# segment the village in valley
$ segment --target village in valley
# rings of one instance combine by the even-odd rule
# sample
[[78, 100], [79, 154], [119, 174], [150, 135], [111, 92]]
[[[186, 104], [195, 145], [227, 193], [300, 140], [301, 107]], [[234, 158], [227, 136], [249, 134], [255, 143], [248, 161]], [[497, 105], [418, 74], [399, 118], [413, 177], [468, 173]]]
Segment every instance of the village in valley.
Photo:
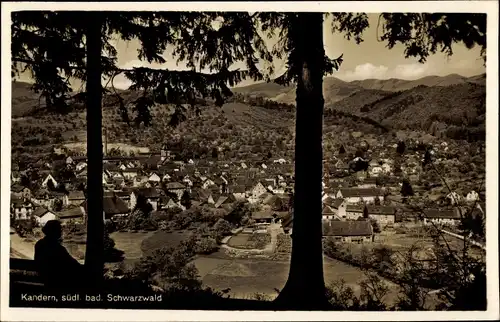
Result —
[[[164, 142], [154, 151], [123, 153], [114, 148], [110, 151], [105, 137], [102, 183], [104, 189], [103, 214], [109, 241], [109, 274], [120, 275], [143, 256], [165, 246], [176, 247], [181, 241], [190, 240], [195, 254], [193, 261], [204, 284], [217, 289], [231, 289], [235, 297], [248, 297], [255, 293], [273, 297], [273, 289], [286, 279], [286, 264], [289, 260], [293, 230], [294, 167], [292, 153], [282, 153], [275, 157], [265, 147], [243, 159], [225, 156], [223, 147], [215, 147], [201, 158], [190, 157], [178, 146]], [[343, 276], [344, 266], [348, 271], [361, 266], [356, 260], [357, 255], [383, 247], [390, 249], [394, 255], [417, 244], [423, 245], [422, 256], [434, 241], [429, 227], [439, 228], [452, 243], [460, 244], [462, 234], [461, 227], [465, 213], [471, 213], [473, 218], [485, 218], [484, 187], [484, 158], [473, 157], [484, 153], [484, 146], [473, 143], [465, 150], [462, 141], [440, 139], [427, 135], [408, 135], [404, 131], [383, 136], [351, 130], [342, 134], [342, 141], [332, 145], [328, 134], [323, 170], [322, 222], [327, 260], [325, 275], [328, 282]], [[13, 157], [11, 181], [11, 257], [29, 258], [41, 227], [49, 220], [57, 219], [62, 222], [65, 232], [65, 245], [74, 257], [83, 262], [85, 250], [87, 160], [85, 154], [57, 144], [50, 153], [50, 159], [41, 158], [20, 168]], [[392, 274], [374, 265], [373, 269], [390, 280]], [[484, 234], [473, 241], [477, 247], [484, 248]], [[261, 267], [249, 273], [252, 260]], [[261, 282], [248, 282], [253, 275], [262, 277]], [[349, 283], [354, 285], [360, 277], [359, 273]], [[275, 272], [273, 278], [268, 277], [269, 272]]]

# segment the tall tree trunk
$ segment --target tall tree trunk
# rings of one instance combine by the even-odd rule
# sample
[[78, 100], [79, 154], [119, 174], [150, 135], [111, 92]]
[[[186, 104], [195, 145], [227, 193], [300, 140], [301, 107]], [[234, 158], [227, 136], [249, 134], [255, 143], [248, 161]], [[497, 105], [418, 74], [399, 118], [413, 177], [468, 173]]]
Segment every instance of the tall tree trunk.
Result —
[[101, 13], [97, 12], [86, 13], [89, 23], [86, 32], [87, 68], [87, 81], [86, 85], [87, 93], [87, 158], [88, 156], [87, 189], [88, 193], [87, 200], [87, 239], [85, 259], [85, 265], [90, 279], [91, 285], [98, 286], [103, 277], [103, 269], [104, 265], [103, 254], [104, 225], [103, 216], [103, 198], [102, 175], [103, 170], [102, 123], [102, 114], [101, 55], [102, 19]]
[[321, 13], [300, 13], [292, 28], [298, 28], [292, 35], [295, 46], [296, 59], [295, 63], [298, 68], [296, 98], [295, 176], [295, 184], [291, 263], [288, 280], [284, 288], [280, 293], [276, 301], [276, 305], [287, 307], [291, 309], [323, 309], [327, 305], [323, 272], [322, 232], [322, 130], [324, 101], [322, 87], [324, 69], [323, 18]]

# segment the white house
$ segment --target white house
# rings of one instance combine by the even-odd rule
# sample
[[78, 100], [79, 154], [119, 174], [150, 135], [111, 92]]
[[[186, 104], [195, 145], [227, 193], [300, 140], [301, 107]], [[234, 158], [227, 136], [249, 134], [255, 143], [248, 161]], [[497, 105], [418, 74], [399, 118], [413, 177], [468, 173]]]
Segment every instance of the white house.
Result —
[[367, 206], [368, 216], [371, 218], [376, 219], [379, 223], [384, 224], [392, 224], [395, 222], [395, 218], [397, 209], [393, 207], [389, 206]]
[[158, 174], [154, 173], [153, 173], [149, 176], [148, 181], [150, 182], [159, 183], [161, 180], [160, 176]]
[[466, 197], [466, 201], [469, 202], [474, 202], [479, 200], [479, 194], [477, 192], [473, 191], [472, 191], [468, 193]]
[[138, 176], [138, 170], [134, 168], [128, 168], [122, 171], [123, 176], [127, 179], [132, 179]]
[[55, 220], [59, 218], [52, 212], [43, 207], [39, 207], [34, 210], [32, 214], [36, 221], [39, 226], [43, 226], [50, 220]]
[[423, 221], [425, 225], [433, 224], [440, 225], [458, 225], [461, 219], [459, 211], [457, 209], [451, 210], [427, 209], [429, 210], [424, 210], [424, 216]]
[[336, 198], [344, 199], [348, 204], [367, 203], [374, 203], [376, 198], [378, 198], [382, 201], [384, 197], [383, 191], [378, 188], [345, 188], [339, 190], [336, 195]]
[[330, 206], [333, 212], [335, 217], [341, 219], [341, 220], [346, 219], [346, 209], [347, 203], [342, 199], [335, 199], [331, 205]]
[[392, 172], [392, 166], [388, 163], [383, 163], [381, 167], [383, 172], [386, 174], [391, 174]]
[[27, 200], [19, 199], [12, 199], [11, 202], [11, 209], [14, 219], [19, 220], [24, 220], [29, 219], [29, 218], [33, 211], [33, 203]]
[[202, 187], [202, 189], [207, 189], [212, 186], [216, 185], [214, 181], [210, 179], [207, 178], [204, 182], [203, 180]]
[[254, 187], [251, 192], [252, 196], [256, 198], [262, 195], [263, 194], [267, 191], [266, 187], [260, 182], [258, 182]]
[[244, 187], [242, 186], [236, 186], [231, 188], [230, 187], [230, 192], [232, 193], [236, 200], [241, 200], [241, 201], [246, 199], [246, 192]]
[[458, 204], [462, 200], [462, 196], [461, 196], [457, 193], [454, 191], [452, 192], [451, 192], [445, 197], [448, 199], [449, 199], [451, 204], [454, 205]]
[[363, 217], [364, 213], [364, 210], [365, 206], [363, 205], [357, 205], [347, 204], [346, 207], [346, 212], [345, 219], [350, 220], [356, 220], [360, 217]]
[[75, 167], [76, 172], [80, 172], [81, 171], [85, 168], [87, 167], [87, 163], [82, 161], [80, 161]]
[[189, 176], [187, 175], [183, 178], [182, 182], [186, 184], [188, 187], [192, 187], [193, 186], [193, 182]]
[[324, 221], [335, 220], [333, 219], [342, 220], [342, 218], [338, 216], [338, 215], [337, 211], [332, 208], [331, 206], [326, 205], [323, 207], [322, 214], [322, 218]]
[[167, 186], [165, 187], [168, 192], [173, 193], [177, 195], [177, 199], [180, 200], [186, 189], [186, 187], [180, 183], [178, 182], [171, 182], [165, 185]]
[[51, 181], [52, 181], [54, 187], [57, 187], [58, 183], [53, 177], [51, 174], [48, 174], [42, 182], [41, 186], [45, 188], [48, 187], [48, 182]]
[[153, 211], [157, 211], [158, 209], [158, 205], [160, 197], [160, 196], [156, 189], [154, 188], [142, 188], [134, 191], [130, 194], [130, 208], [132, 211], [135, 207], [137, 203], [137, 198], [141, 195], [152, 205]]
[[151, 185], [149, 184], [148, 177], [146, 176], [136, 176], [133, 182], [133, 186], [136, 187], [150, 187]]

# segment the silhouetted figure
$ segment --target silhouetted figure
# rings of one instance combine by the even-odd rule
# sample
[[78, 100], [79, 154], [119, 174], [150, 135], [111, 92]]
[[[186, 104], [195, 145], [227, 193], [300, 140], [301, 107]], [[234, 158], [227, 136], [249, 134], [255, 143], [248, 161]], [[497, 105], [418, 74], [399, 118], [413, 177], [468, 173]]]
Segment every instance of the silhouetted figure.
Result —
[[85, 278], [82, 276], [83, 270], [83, 266], [69, 254], [65, 247], [61, 244], [62, 240], [62, 228], [59, 220], [49, 220], [41, 230], [46, 236], [35, 244], [35, 261], [37, 269], [43, 280], [46, 287], [52, 290], [62, 290], [73, 289], [79, 286], [79, 281]]

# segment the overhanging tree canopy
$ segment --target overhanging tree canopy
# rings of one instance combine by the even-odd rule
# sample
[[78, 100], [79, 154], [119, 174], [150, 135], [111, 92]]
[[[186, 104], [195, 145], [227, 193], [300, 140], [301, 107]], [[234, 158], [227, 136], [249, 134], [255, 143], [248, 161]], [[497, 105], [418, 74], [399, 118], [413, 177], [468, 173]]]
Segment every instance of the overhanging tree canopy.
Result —
[[[273, 57], [286, 58], [287, 66], [285, 73], [274, 80], [280, 84], [297, 83], [297, 105], [293, 247], [289, 281], [277, 300], [294, 307], [311, 308], [323, 307], [325, 301], [322, 263], [321, 226], [322, 132], [323, 105], [322, 82], [323, 76], [339, 68], [343, 57], [331, 59], [325, 55], [323, 40], [324, 13], [257, 13], [253, 14], [237, 12], [86, 12], [17, 12], [12, 15], [12, 41], [13, 73], [17, 72], [21, 62], [30, 71], [35, 82], [34, 88], [46, 98], [47, 107], [64, 112], [70, 88], [68, 78], [73, 77], [87, 82], [87, 111], [98, 119], [88, 117], [89, 177], [88, 193], [89, 203], [95, 205], [94, 211], [98, 213], [102, 202], [101, 178], [102, 174], [101, 103], [102, 87], [96, 76], [111, 78], [122, 72], [132, 81], [132, 88], [144, 91], [141, 100], [136, 103], [141, 122], [148, 122], [148, 114], [139, 112], [155, 102], [192, 102], [196, 96], [212, 97], [219, 106], [230, 93], [229, 87], [248, 77], [257, 80], [270, 80], [272, 65], [264, 72], [258, 68], [258, 60], [271, 62]], [[416, 57], [423, 63], [429, 55], [440, 50], [451, 56], [453, 43], [464, 43], [469, 49], [476, 45], [481, 46], [481, 55], [485, 60], [486, 38], [486, 14], [409, 13], [380, 14], [382, 29], [380, 40], [387, 42], [389, 50], [398, 43], [403, 44], [405, 57]], [[164, 63], [165, 59], [161, 55], [169, 45], [174, 46], [174, 56], [181, 61], [186, 61], [190, 71], [183, 72], [161, 69], [139, 68], [124, 70], [116, 66], [116, 50], [111, 43], [112, 34], [127, 40], [137, 38], [142, 43], [137, 57], [143, 61]], [[368, 26], [368, 16], [362, 13], [332, 13], [332, 32], [339, 32], [359, 43], [363, 32]], [[89, 227], [88, 244], [99, 245], [102, 241], [102, 227], [95, 222], [96, 227]], [[268, 50], [258, 30], [270, 37], [278, 37], [278, 42], [272, 50]], [[231, 66], [238, 61], [244, 61], [247, 69], [243, 71], [230, 71]], [[93, 264], [97, 276], [102, 269], [101, 257], [97, 255]], [[102, 52], [89, 50], [92, 35]], [[99, 31], [100, 39], [95, 40], [97, 33], [86, 27], [90, 20]], [[205, 68], [214, 73], [209, 75], [199, 72]], [[214, 20], [219, 21], [219, 27], [213, 27]], [[98, 247], [90, 248], [99, 253]]]

